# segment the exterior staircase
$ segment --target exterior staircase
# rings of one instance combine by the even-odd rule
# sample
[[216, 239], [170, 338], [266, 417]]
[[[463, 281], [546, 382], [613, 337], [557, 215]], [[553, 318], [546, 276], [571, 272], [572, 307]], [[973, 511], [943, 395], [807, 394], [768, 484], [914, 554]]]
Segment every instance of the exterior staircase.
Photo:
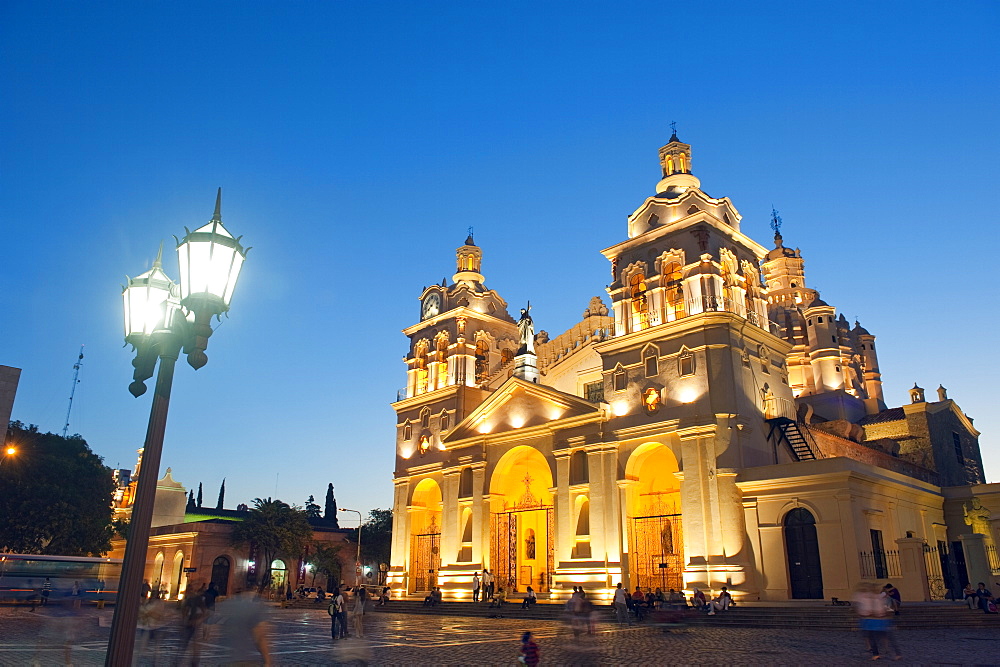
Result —
[[[850, 606], [833, 606], [828, 602], [818, 600], [813, 603], [772, 603], [743, 603], [727, 611], [709, 617], [705, 612], [686, 611], [686, 622], [692, 626], [705, 626], [782, 629], [805, 628], [820, 630], [849, 630], [857, 628], [857, 618]], [[521, 609], [520, 598], [504, 605], [502, 609], [490, 608], [488, 604], [467, 602], [444, 602], [434, 607], [425, 607], [418, 600], [391, 600], [388, 605], [374, 608], [374, 612], [406, 613], [424, 615], [489, 619], [499, 615], [504, 618], [550, 620], [563, 620], [565, 616], [565, 604], [540, 602], [526, 609]], [[962, 602], [946, 602], [905, 604], [896, 620], [900, 630], [915, 630], [933, 628], [994, 628], [1000, 631], [1000, 615], [991, 615], [971, 610]], [[615, 623], [613, 607], [597, 603], [593, 608], [598, 615], [598, 623]]]
[[816, 460], [815, 452], [796, 422], [786, 417], [778, 417], [766, 420], [770, 427], [768, 434], [768, 440], [775, 444], [783, 440], [787, 445], [796, 461]]

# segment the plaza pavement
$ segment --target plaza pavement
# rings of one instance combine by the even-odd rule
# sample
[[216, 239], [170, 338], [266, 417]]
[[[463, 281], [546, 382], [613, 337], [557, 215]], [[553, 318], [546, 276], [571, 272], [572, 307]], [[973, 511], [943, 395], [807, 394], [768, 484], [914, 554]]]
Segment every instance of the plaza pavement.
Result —
[[[611, 623], [600, 622], [596, 636], [574, 639], [561, 622], [541, 620], [460, 618], [381, 613], [367, 615], [366, 638], [330, 641], [328, 615], [322, 610], [270, 610], [270, 641], [274, 665], [335, 665], [359, 658], [378, 665], [514, 665], [517, 657], [519, 636], [526, 628], [533, 631], [540, 646], [543, 665], [649, 665], [672, 664], [713, 665], [846, 665], [870, 662], [858, 632], [838, 630], [760, 629], [700, 626], [668, 633], [649, 627], [618, 628]], [[0, 665], [102, 665], [112, 611], [87, 609], [75, 616], [59, 616], [57, 610], [40, 608], [34, 613], [10, 607], [0, 609]], [[956, 665], [1000, 665], [1000, 629], [960, 629], [902, 630], [897, 633], [904, 657], [900, 664]], [[180, 639], [176, 629], [168, 628], [157, 652], [148, 650], [139, 656], [139, 665], [179, 665]], [[203, 646], [201, 665], [224, 665], [226, 651], [214, 631]]]

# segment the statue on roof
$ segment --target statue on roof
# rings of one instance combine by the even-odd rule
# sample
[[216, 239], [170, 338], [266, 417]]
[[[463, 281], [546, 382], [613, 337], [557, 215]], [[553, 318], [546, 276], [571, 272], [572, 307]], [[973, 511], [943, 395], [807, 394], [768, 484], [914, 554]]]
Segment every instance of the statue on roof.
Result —
[[529, 300], [526, 308], [521, 309], [521, 315], [517, 323], [518, 328], [520, 335], [520, 346], [516, 354], [535, 354], [534, 343], [534, 339], [535, 331], [532, 318], [529, 313], [531, 308]]

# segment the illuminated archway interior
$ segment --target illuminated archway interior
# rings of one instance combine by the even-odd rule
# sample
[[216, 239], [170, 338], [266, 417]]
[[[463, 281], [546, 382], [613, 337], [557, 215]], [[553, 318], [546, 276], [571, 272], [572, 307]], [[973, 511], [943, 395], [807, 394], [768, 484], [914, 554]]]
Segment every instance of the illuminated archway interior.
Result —
[[437, 584], [437, 576], [441, 561], [440, 544], [442, 501], [442, 492], [438, 483], [431, 479], [423, 479], [418, 483], [413, 492], [410, 508], [410, 527], [411, 557], [410, 570], [412, 574], [410, 582], [410, 592], [431, 591]]
[[626, 470], [626, 477], [630, 482], [627, 493], [629, 548], [629, 564], [632, 580], [644, 588], [683, 588], [683, 537], [681, 517], [680, 483], [675, 473], [679, 471], [678, 461], [671, 449], [660, 443], [646, 443], [637, 448], [630, 458]]
[[547, 590], [552, 566], [552, 541], [553, 524], [552, 495], [549, 489], [553, 486], [551, 468], [542, 454], [532, 447], [522, 446], [510, 450], [498, 462], [491, 479], [491, 561], [498, 583], [508, 591], [524, 591], [530, 584], [536, 591]]

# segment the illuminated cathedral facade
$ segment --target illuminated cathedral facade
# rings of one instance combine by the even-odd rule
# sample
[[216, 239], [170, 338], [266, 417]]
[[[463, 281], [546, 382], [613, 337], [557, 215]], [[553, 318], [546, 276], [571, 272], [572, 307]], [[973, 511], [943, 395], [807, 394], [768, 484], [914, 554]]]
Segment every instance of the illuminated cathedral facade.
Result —
[[740, 231], [741, 215], [729, 199], [708, 196], [692, 172], [692, 149], [674, 134], [658, 154], [662, 176], [651, 195], [628, 218], [626, 239], [602, 252], [610, 263], [609, 302], [594, 296], [579, 322], [555, 338], [533, 329], [529, 305], [515, 318], [503, 297], [485, 285], [482, 253], [471, 234], [457, 251], [454, 278], [422, 289], [418, 321], [407, 328], [406, 387], [393, 405], [397, 416], [391, 587], [416, 596], [439, 585], [447, 598], [470, 598], [472, 575], [487, 568], [510, 595], [532, 588], [543, 597], [562, 598], [581, 585], [600, 599], [617, 585], [717, 591], [724, 584], [739, 597], [764, 600], [846, 597], [860, 580], [893, 580], [910, 599], [931, 599], [992, 567], [1000, 521], [1000, 485], [985, 484], [976, 428], [941, 387], [933, 403], [915, 385], [909, 405], [886, 407], [874, 336], [857, 323], [852, 326], [807, 286], [802, 253], [785, 247], [777, 214], [773, 212], [774, 248], [766, 248]]

